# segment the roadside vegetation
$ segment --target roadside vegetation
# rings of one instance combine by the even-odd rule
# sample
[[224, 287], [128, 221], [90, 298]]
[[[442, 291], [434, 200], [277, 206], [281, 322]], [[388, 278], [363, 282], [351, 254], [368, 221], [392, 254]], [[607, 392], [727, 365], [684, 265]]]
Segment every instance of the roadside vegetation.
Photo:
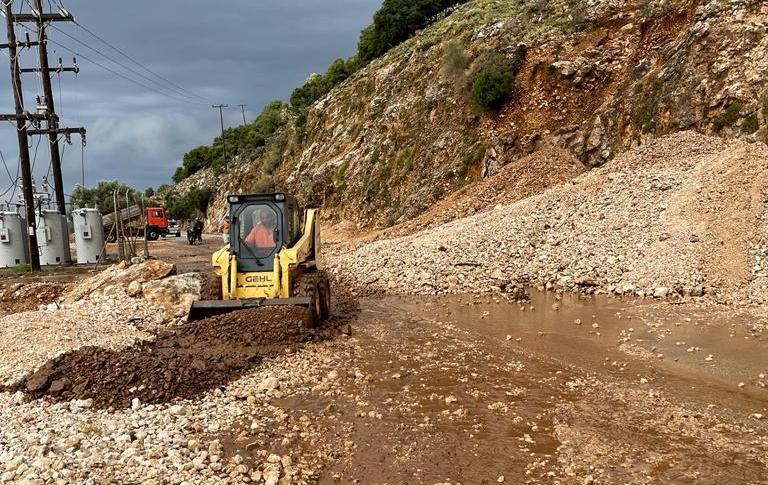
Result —
[[182, 196], [170, 195], [166, 196], [166, 207], [170, 215], [177, 219], [190, 219], [207, 213], [207, 209], [212, 195], [211, 189], [205, 188], [193, 188]]
[[119, 207], [125, 207], [125, 194], [127, 193], [129, 198], [133, 199], [138, 193], [134, 188], [124, 183], [117, 180], [101, 181], [94, 187], [87, 187], [77, 186], [74, 190], [71, 196], [71, 202], [74, 208], [97, 208], [104, 214], [112, 213], [114, 210], [114, 193], [116, 189], [122, 197], [118, 201]]

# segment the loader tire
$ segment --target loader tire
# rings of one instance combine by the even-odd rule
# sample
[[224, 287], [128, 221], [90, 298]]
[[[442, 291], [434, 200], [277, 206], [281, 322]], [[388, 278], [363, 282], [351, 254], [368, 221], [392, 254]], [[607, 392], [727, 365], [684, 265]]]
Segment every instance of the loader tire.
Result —
[[329, 278], [323, 270], [318, 273], [317, 284], [317, 294], [320, 301], [320, 319], [324, 321], [329, 319], [331, 315], [331, 294]]
[[319, 272], [306, 273], [299, 276], [294, 284], [293, 296], [302, 297], [309, 297], [311, 301], [308, 311], [307, 326], [313, 328], [322, 322], [328, 319], [330, 315], [330, 287], [328, 278], [326, 272], [318, 271]]

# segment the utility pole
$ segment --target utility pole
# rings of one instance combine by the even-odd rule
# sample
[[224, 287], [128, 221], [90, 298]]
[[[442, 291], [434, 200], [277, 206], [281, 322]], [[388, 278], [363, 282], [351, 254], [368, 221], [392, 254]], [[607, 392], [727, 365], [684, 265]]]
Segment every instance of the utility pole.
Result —
[[245, 109], [248, 105], [242, 104], [236, 105], [241, 108], [242, 112], [243, 119], [243, 123], [244, 125], [247, 124], [246, 118]]
[[15, 115], [5, 115], [7, 119], [14, 118], [16, 123], [22, 179], [22, 191], [26, 208], [27, 229], [29, 241], [29, 260], [32, 271], [40, 271], [40, 265], [39, 250], [37, 241], [34, 200], [29, 150], [27, 142], [27, 121], [31, 116], [23, 110], [23, 94], [21, 88], [21, 79], [18, 61], [17, 42], [13, 17], [12, 2], [4, 2], [4, 10], [7, 26], [8, 51], [10, 59], [11, 80], [12, 84], [15, 104]]
[[[43, 5], [43, 0], [34, 0], [34, 9], [33, 13], [37, 27], [38, 40], [38, 52], [40, 65], [39, 70], [42, 79], [45, 111], [47, 115], [47, 133], [49, 140], [51, 161], [55, 195], [59, 214], [66, 215], [66, 209], [61, 162], [58, 139], [61, 133], [68, 137], [73, 132], [78, 132], [83, 138], [85, 134], [85, 128], [59, 130], [58, 117], [55, 113], [55, 106], [51, 80], [51, 73], [47, 51], [46, 22], [53, 21], [74, 21], [72, 14], [63, 10], [57, 14], [44, 14]], [[79, 69], [76, 64], [73, 68], [58, 67], [55, 71], [60, 72], [64, 71], [78, 73]]]
[[221, 131], [221, 136], [222, 140], [224, 161], [225, 167], [226, 172], [228, 165], [226, 151], [226, 143], [224, 127], [223, 114], [223, 109], [230, 106], [227, 104], [220, 104], [218, 105], [213, 105], [211, 108], [218, 109], [220, 113]]

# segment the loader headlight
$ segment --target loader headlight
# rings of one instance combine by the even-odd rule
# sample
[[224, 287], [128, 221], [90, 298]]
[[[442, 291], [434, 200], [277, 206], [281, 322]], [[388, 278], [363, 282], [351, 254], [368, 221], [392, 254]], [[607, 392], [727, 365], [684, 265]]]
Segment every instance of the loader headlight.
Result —
[[239, 196], [229, 196], [228, 198], [228, 202], [231, 204], [235, 204], [239, 203], [240, 199]]
[[285, 199], [285, 194], [275, 194], [275, 200], [278, 201], [284, 201]]

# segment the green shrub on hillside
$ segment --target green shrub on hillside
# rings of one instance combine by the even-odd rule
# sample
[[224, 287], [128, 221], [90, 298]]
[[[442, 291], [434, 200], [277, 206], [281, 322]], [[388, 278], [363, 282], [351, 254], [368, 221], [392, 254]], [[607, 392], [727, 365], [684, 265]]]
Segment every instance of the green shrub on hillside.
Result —
[[356, 71], [357, 67], [357, 62], [355, 58], [348, 59], [350, 60], [337, 59], [333, 62], [324, 75], [314, 74], [300, 87], [294, 90], [290, 99], [291, 106], [295, 109], [303, 110], [309, 107]]
[[166, 198], [166, 207], [171, 217], [178, 219], [190, 219], [201, 214], [205, 214], [213, 192], [209, 189], [193, 188], [182, 197], [171, 195]]
[[384, 0], [382, 7], [375, 13], [372, 25], [362, 31], [358, 46], [358, 57], [362, 63], [367, 63], [379, 57], [394, 47], [413, 36], [417, 31], [427, 26], [434, 21], [436, 16], [450, 7], [466, 2], [466, 0]]
[[512, 60], [499, 53], [490, 53], [485, 56], [476, 70], [473, 78], [471, 94], [472, 107], [479, 113], [484, 113], [499, 110], [515, 96], [515, 85], [518, 72], [524, 60], [526, 52], [524, 47], [520, 47]]
[[463, 45], [458, 41], [450, 41], [443, 49], [443, 73], [450, 78], [457, 79], [461, 78], [468, 67], [470, 62], [469, 56], [467, 54]]
[[714, 123], [715, 130], [719, 132], [724, 128], [734, 126], [739, 119], [741, 111], [744, 107], [743, 101], [736, 99], [731, 102], [722, 114], [715, 118]]

